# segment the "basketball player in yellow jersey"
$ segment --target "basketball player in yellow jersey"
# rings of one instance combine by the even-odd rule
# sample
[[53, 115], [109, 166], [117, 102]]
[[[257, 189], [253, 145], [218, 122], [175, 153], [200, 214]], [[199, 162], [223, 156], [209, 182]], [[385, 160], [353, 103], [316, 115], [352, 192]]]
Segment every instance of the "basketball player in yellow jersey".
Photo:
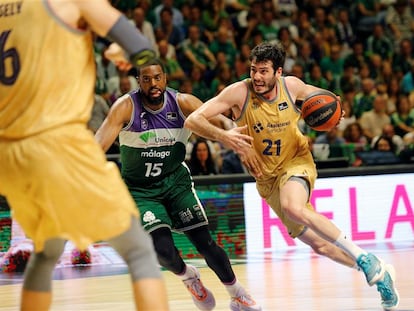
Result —
[[[218, 95], [208, 101], [189, 116], [184, 125], [198, 135], [221, 142], [239, 154], [243, 162], [255, 178], [258, 191], [276, 213], [286, 227], [291, 237], [299, 239], [310, 246], [316, 253], [324, 255], [337, 262], [364, 272], [367, 281], [370, 286], [375, 284], [381, 295], [382, 305], [385, 310], [396, 309], [400, 298], [394, 286], [395, 274], [393, 266], [386, 264], [374, 255], [363, 250], [351, 241], [328, 219], [315, 211], [308, 201], [317, 175], [314, 162], [306, 139], [297, 128], [301, 113], [294, 103], [302, 101], [307, 95], [320, 89], [306, 84], [294, 76], [282, 77], [282, 69], [285, 59], [285, 52], [280, 46], [267, 43], [262, 43], [253, 49], [250, 56], [251, 65], [250, 78], [230, 85]], [[214, 126], [208, 120], [219, 114], [232, 111], [233, 118], [239, 127], [226, 131]]]
[[114, 164], [108, 163], [102, 150], [87, 127], [93, 103], [95, 78], [95, 67], [92, 40], [92, 31], [116, 41], [130, 56], [130, 62], [138, 66], [153, 58], [154, 54], [147, 39], [134, 28], [125, 17], [105, 0], [82, 1], [64, 0], [0, 0], [0, 193], [8, 199], [14, 217], [34, 244], [34, 251], [26, 268], [20, 310], [49, 310], [51, 303], [51, 282], [53, 269], [64, 248], [65, 240], [71, 240], [79, 249], [85, 249], [92, 241], [107, 240], [114, 247], [127, 263], [131, 275], [136, 306], [141, 310], [168, 310], [166, 292], [151, 240], [141, 227], [136, 207]]

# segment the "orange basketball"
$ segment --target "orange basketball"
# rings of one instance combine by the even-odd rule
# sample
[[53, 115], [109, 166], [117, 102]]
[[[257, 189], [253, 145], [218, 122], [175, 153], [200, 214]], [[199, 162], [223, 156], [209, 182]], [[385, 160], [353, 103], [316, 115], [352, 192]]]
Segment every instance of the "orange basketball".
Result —
[[330, 91], [322, 90], [318, 90], [305, 98], [302, 104], [301, 110], [302, 116], [307, 125], [308, 125], [313, 129], [317, 131], [328, 131], [336, 126], [339, 122], [341, 118], [342, 114], [342, 109], [341, 104], [336, 95]]

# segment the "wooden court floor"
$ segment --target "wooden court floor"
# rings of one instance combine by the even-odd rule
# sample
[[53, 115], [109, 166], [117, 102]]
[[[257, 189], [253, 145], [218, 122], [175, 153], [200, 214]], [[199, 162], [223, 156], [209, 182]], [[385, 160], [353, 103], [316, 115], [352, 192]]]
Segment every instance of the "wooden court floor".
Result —
[[[375, 287], [369, 287], [365, 282], [363, 274], [332, 262], [328, 259], [317, 256], [307, 249], [282, 253], [270, 253], [232, 260], [234, 270], [239, 279], [262, 306], [264, 310], [303, 311], [355, 311], [359, 310], [370, 311], [381, 310], [380, 299]], [[104, 311], [108, 310], [125, 311], [134, 310], [128, 276], [125, 266], [117, 265], [116, 267], [94, 266], [85, 269], [71, 268], [56, 269], [53, 286], [54, 294], [52, 310], [62, 311], [89, 310]], [[394, 265], [397, 272], [397, 285], [401, 298], [399, 311], [414, 311], [414, 240], [396, 244], [372, 245], [364, 247]], [[17, 311], [22, 276], [18, 274], [0, 274], [0, 311]], [[165, 270], [164, 275], [167, 287], [171, 311], [182, 311], [197, 310], [180, 280]], [[204, 261], [193, 259], [190, 263], [199, 267], [203, 283], [212, 290], [216, 298], [216, 310], [229, 310], [229, 296], [220, 282], [210, 269], [206, 268]]]

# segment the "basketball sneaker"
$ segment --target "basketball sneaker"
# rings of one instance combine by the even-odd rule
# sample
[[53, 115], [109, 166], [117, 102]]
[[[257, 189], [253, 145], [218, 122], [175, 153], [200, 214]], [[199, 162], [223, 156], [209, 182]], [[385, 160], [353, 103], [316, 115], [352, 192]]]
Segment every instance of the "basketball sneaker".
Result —
[[241, 290], [238, 296], [234, 297], [231, 298], [230, 307], [231, 311], [260, 311], [262, 310], [261, 306], [257, 304], [253, 298], [244, 290]]
[[385, 265], [385, 271], [383, 279], [382, 279], [376, 283], [378, 292], [380, 293], [382, 301], [382, 306], [385, 311], [394, 310], [398, 307], [399, 301], [399, 295], [395, 287], [395, 271], [393, 265]]
[[370, 286], [374, 285], [376, 282], [383, 278], [385, 271], [384, 263], [378, 258], [374, 255], [370, 253], [366, 254], [364, 254], [360, 255], [358, 259], [356, 260], [357, 264], [361, 269], [364, 273], [367, 281]]
[[201, 281], [199, 272], [196, 267], [187, 264], [187, 268], [192, 269], [194, 273], [194, 276], [190, 278], [183, 281], [189, 292], [191, 293], [194, 304], [196, 305], [198, 309], [204, 311], [208, 311], [213, 310], [216, 304], [215, 299], [212, 293], [203, 285]]

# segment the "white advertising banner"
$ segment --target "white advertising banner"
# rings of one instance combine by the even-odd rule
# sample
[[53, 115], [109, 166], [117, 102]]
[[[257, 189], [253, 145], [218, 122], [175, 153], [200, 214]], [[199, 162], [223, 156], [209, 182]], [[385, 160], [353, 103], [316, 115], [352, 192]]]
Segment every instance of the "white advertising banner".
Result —
[[[316, 210], [330, 219], [350, 238], [357, 243], [374, 243], [392, 241], [414, 240], [414, 174], [396, 174], [326, 178], [318, 178], [310, 201]], [[244, 204], [246, 224], [247, 254], [275, 250], [285, 250], [307, 246], [297, 240], [290, 238], [282, 223], [265, 201], [260, 197], [256, 189], [255, 183], [245, 183], [244, 188]]]

